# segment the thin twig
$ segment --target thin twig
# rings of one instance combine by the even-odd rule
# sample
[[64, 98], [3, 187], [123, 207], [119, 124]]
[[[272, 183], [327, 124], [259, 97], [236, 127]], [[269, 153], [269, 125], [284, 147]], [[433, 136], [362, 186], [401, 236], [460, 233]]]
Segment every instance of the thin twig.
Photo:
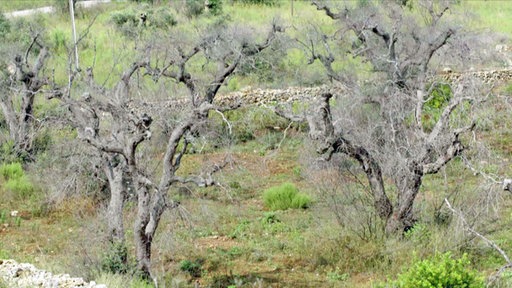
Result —
[[466, 167], [472, 171], [475, 175], [480, 175], [494, 184], [503, 184], [503, 181], [500, 181], [488, 174], [483, 172], [484, 171], [478, 170], [476, 169], [464, 155], [461, 155], [461, 158]]
[[277, 144], [276, 150], [279, 150], [282, 144], [286, 138], [287, 136], [287, 132], [294, 122], [290, 122], [286, 128], [283, 132], [283, 136], [281, 140], [278, 145]]
[[227, 124], [229, 132], [229, 135], [232, 135], [232, 127], [230, 123], [222, 112], [217, 109], [212, 110], [214, 111], [221, 115], [222, 118], [225, 123]]
[[454, 214], [458, 216], [464, 225], [465, 229], [472, 233], [481, 239], [494, 249], [500, 253], [507, 263], [507, 266], [512, 266], [512, 262], [511, 262], [509, 257], [508, 256], [496, 243], [489, 239], [484, 236], [472, 228], [471, 227], [467, 222], [461, 212], [455, 210], [451, 205], [447, 198], [443, 199], [447, 205], [448, 209], [452, 211]]

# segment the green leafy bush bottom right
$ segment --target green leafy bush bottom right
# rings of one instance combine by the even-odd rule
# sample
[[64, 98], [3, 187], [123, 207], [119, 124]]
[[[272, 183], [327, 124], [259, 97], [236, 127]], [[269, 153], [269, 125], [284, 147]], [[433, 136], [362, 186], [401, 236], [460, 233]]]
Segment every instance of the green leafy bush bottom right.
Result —
[[483, 277], [479, 276], [477, 272], [469, 267], [470, 263], [465, 253], [460, 259], [454, 259], [449, 251], [443, 254], [439, 255], [432, 259], [428, 259], [416, 262], [412, 267], [398, 276], [397, 279], [388, 283], [383, 283], [376, 286], [378, 288], [413, 288], [476, 288], [485, 287]]

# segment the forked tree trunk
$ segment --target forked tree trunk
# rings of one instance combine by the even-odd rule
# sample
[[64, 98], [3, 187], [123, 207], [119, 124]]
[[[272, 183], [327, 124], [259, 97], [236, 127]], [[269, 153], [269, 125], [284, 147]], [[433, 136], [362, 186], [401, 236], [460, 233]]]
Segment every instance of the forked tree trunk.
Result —
[[146, 280], [151, 280], [151, 275], [150, 271], [151, 265], [151, 253], [152, 241], [163, 213], [167, 207], [166, 202], [164, 198], [164, 194], [159, 190], [152, 194], [150, 192], [147, 186], [144, 185], [138, 189], [138, 209], [137, 218], [135, 224], [135, 238], [136, 244], [137, 270], [140, 277]]
[[408, 174], [403, 176], [397, 181], [398, 195], [397, 201], [392, 214], [386, 225], [386, 233], [389, 235], [400, 233], [413, 226], [416, 220], [414, 216], [413, 209], [414, 202], [422, 183], [422, 174], [420, 169], [412, 169]]
[[381, 170], [379, 164], [367, 153], [360, 153], [356, 157], [360, 163], [366, 175], [369, 182], [374, 202], [374, 206], [380, 218], [385, 222], [386, 224], [393, 210], [391, 202], [386, 194]]
[[367, 177], [374, 202], [374, 207], [380, 218], [386, 224], [393, 210], [393, 207], [391, 202], [386, 194], [382, 173], [379, 164], [370, 154], [367, 150], [362, 147], [353, 145], [352, 143], [340, 136], [338, 139], [333, 145], [332, 149], [336, 152], [341, 152], [358, 161], [360, 165]]

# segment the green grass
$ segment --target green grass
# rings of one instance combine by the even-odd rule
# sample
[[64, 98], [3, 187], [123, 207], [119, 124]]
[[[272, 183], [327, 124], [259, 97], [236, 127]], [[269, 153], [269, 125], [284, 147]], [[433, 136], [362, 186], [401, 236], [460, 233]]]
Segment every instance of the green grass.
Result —
[[6, 180], [12, 179], [16, 179], [20, 178], [24, 176], [24, 173], [22, 168], [21, 163], [15, 163], [7, 164], [5, 163], [0, 165], [0, 176], [1, 176]]
[[294, 184], [290, 183], [283, 183], [282, 185], [269, 188], [263, 192], [263, 200], [266, 207], [273, 211], [278, 210], [284, 210], [292, 208], [298, 209], [300, 208], [304, 209], [309, 207], [311, 203], [310, 197], [305, 194], [299, 192], [297, 188]]
[[510, 16], [512, 12], [512, 2], [508, 1], [470, 1], [466, 0], [461, 2], [463, 3], [462, 7], [467, 7], [468, 11], [476, 15], [475, 21], [471, 23], [476, 28], [487, 28], [492, 31], [504, 33], [508, 35], [512, 35], [512, 23], [510, 20]]

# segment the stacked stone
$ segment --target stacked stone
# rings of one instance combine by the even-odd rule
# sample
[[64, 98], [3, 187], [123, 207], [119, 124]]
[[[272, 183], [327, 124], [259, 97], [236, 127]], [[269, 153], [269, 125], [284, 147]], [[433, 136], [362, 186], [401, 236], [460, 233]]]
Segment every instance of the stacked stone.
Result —
[[462, 80], [465, 76], [474, 77], [480, 79], [483, 83], [487, 84], [491, 84], [507, 82], [512, 80], [512, 69], [502, 69], [498, 70], [476, 71], [471, 71], [460, 73], [456, 72], [448, 71], [438, 76], [443, 79], [452, 82], [456, 82]]
[[239, 91], [223, 95], [219, 95], [215, 100], [216, 104], [223, 106], [227, 106], [235, 104], [248, 105], [258, 105], [284, 103], [299, 101], [310, 101], [315, 99], [325, 93], [331, 93], [334, 95], [338, 95], [346, 91], [345, 87], [338, 85], [331, 86], [323, 85], [316, 87], [290, 87], [283, 89], [254, 89], [248, 87]]
[[[336, 85], [325, 85], [314, 87], [290, 87], [282, 89], [264, 89], [248, 87], [235, 92], [219, 95], [214, 99], [214, 104], [221, 106], [234, 106], [238, 105], [245, 106], [252, 105], [281, 104], [298, 101], [307, 102], [315, 99], [325, 93], [330, 93], [334, 95], [341, 95], [347, 91], [346, 87], [336, 83]], [[437, 75], [438, 77], [450, 82], [457, 82], [463, 80], [466, 76], [477, 77], [484, 83], [491, 84], [508, 81], [512, 81], [512, 69], [508, 69], [481, 71], [453, 72], [450, 68]], [[163, 109], [172, 108], [182, 111], [188, 108], [190, 102], [189, 98], [148, 103], [137, 101], [130, 103], [130, 107], [136, 114], [141, 115], [144, 113], [151, 115], [155, 115]]]
[[107, 288], [107, 286], [102, 284], [97, 284], [93, 281], [91, 282], [87, 282], [81, 278], [74, 278], [67, 274], [54, 275], [46, 271], [37, 269], [35, 266], [25, 263], [18, 263], [13, 260], [0, 260], [0, 283], [6, 284], [7, 287], [28, 288], [36, 287], [49, 288]]

